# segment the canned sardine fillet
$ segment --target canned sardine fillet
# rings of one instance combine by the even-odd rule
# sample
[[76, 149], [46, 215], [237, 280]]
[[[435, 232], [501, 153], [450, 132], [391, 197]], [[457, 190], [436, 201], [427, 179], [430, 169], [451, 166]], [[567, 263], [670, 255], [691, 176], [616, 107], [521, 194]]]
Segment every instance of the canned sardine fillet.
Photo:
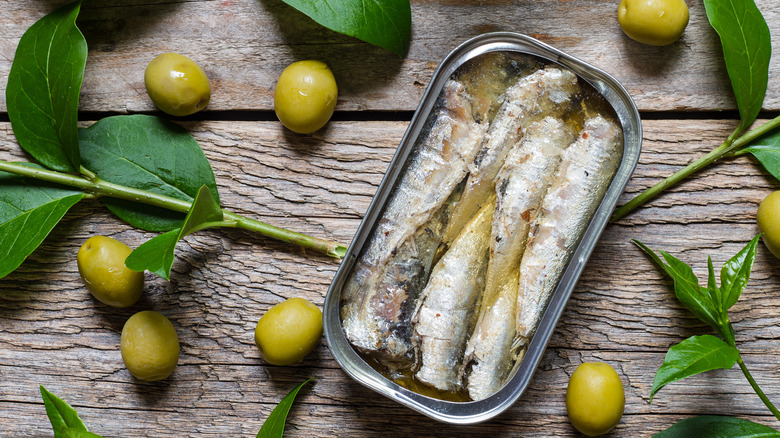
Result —
[[642, 135], [637, 110], [624, 89], [609, 76], [535, 40], [518, 34], [503, 33], [480, 36], [455, 49], [440, 65], [327, 295], [325, 309], [326, 339], [344, 370], [367, 386], [435, 419], [455, 423], [471, 423], [486, 420], [507, 408], [523, 393], [576, 281], [638, 159]]

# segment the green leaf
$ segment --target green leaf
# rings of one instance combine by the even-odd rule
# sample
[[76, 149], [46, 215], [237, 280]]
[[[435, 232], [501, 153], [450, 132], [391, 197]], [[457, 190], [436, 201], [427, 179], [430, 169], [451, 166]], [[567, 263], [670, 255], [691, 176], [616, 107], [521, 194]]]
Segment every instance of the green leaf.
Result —
[[[707, 289], [711, 299], [713, 303], [717, 306], [722, 303], [721, 290], [717, 287], [715, 277], [714, 269], [711, 258], [712, 257], [708, 256], [708, 282]], [[719, 307], [718, 310], [722, 311], [723, 309]]]
[[411, 12], [409, 0], [331, 0], [327, 1], [309, 0], [283, 0], [284, 2], [305, 14], [321, 25], [333, 30], [384, 48], [402, 57], [407, 53], [411, 34]]
[[87, 42], [75, 24], [80, 8], [80, 0], [62, 7], [40, 19], [25, 32], [18, 45], [8, 78], [6, 97], [8, 114], [15, 135], [21, 147], [42, 164], [54, 170], [74, 172], [79, 169], [80, 161], [77, 126], [78, 101], [87, 55]]
[[778, 144], [749, 146], [742, 150], [749, 152], [756, 157], [763, 167], [776, 179], [780, 180], [780, 140], [780, 130], [774, 135], [778, 135], [776, 140]]
[[664, 431], [655, 434], [653, 438], [684, 438], [697, 437], [720, 438], [776, 438], [780, 437], [780, 432], [766, 426], [746, 420], [738, 418], [722, 416], [698, 416], [685, 419], [680, 421]]
[[291, 408], [295, 398], [300, 389], [307, 383], [314, 380], [310, 378], [300, 384], [286, 395], [272, 412], [266, 420], [255, 438], [282, 438], [287, 415]]
[[193, 232], [210, 227], [225, 225], [223, 221], [223, 213], [208, 187], [204, 185], [200, 189], [182, 227], [160, 235], [144, 243], [131, 253], [125, 261], [127, 267], [136, 271], [148, 270], [168, 280], [173, 263], [176, 244], [185, 236]]
[[63, 427], [62, 432], [62, 438], [104, 438], [101, 436], [88, 431], [84, 431], [67, 427]]
[[665, 264], [655, 253], [655, 252], [639, 241], [632, 240], [641, 248], [674, 280], [675, 293], [679, 301], [701, 321], [720, 331], [721, 329], [718, 316], [719, 312], [708, 291], [698, 285], [698, 280], [690, 267], [684, 263], [663, 251], [659, 251], [667, 262]]
[[722, 300], [723, 309], [727, 310], [735, 304], [749, 281], [750, 275], [756, 256], [757, 245], [761, 235], [755, 237], [741, 250], [724, 265], [721, 270], [721, 284]]
[[768, 172], [777, 179], [780, 180], [780, 130], [775, 129], [769, 133], [755, 140], [748, 146], [738, 151], [737, 154], [748, 152], [754, 155]]
[[199, 190], [195, 200], [185, 220], [181, 233], [180, 238], [199, 230], [214, 226], [218, 226], [222, 224], [223, 218], [223, 213], [218, 203], [214, 198], [209, 188], [204, 185]]
[[125, 265], [130, 269], [137, 271], [142, 271], [147, 270], [169, 280], [171, 270], [174, 258], [174, 255], [170, 248], [174, 248], [179, 238], [182, 229], [178, 228], [157, 236], [144, 243], [137, 248], [129, 255], [125, 261]]
[[15, 270], [44, 240], [69, 209], [85, 196], [83, 192], [49, 186], [34, 180], [0, 172], [0, 242], [0, 278], [4, 277]]
[[759, 113], [765, 96], [768, 80], [768, 70], [771, 53], [771, 42], [769, 29], [762, 15], [753, 0], [704, 0], [707, 16], [712, 26], [720, 36], [726, 65], [741, 116], [740, 131], [750, 126]]
[[[171, 122], [157, 117], [144, 115], [109, 117], [102, 119], [87, 129], [80, 129], [80, 142], [84, 165], [101, 179], [108, 182], [144, 190], [192, 203], [200, 187], [206, 185], [218, 203], [219, 198], [213, 172], [208, 161], [199, 145], [186, 130]], [[110, 198], [101, 198], [107, 207], [118, 216], [132, 225], [150, 231], [167, 231], [182, 227], [185, 215], [168, 210]]]
[[83, 431], [87, 431], [87, 429], [75, 410], [70, 405], [47, 390], [41, 384], [40, 390], [44, 403], [45, 408], [53, 428], [55, 438], [61, 438], [67, 436], [63, 432], [63, 428], [68, 428]]
[[725, 343], [722, 339], [711, 335], [704, 335], [691, 337], [674, 346], [670, 347], [663, 364], [659, 369], [656, 374], [651, 391], [650, 400], [663, 387], [667, 384], [700, 373], [716, 369], [731, 369], [739, 357], [739, 351]]

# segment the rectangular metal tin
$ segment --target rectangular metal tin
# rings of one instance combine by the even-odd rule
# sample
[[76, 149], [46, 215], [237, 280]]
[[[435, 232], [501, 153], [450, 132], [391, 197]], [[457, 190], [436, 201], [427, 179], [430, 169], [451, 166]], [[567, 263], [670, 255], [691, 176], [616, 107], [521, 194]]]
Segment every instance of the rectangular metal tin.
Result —
[[[429, 84], [381, 184], [327, 293], [324, 308], [324, 329], [327, 342], [333, 355], [345, 372], [360, 383], [412, 409], [439, 421], [455, 424], [472, 424], [488, 420], [509, 408], [524, 392], [536, 369], [571, 293], [597, 241], [606, 225], [614, 207], [637, 163], [641, 147], [642, 129], [638, 111], [627, 91], [610, 75], [533, 38], [515, 33], [502, 32], [484, 34], [467, 41], [448, 54], [436, 70]], [[624, 148], [623, 159], [609, 188], [565, 271], [523, 359], [516, 364], [507, 383], [496, 393], [484, 400], [469, 402], [450, 402], [424, 396], [402, 387], [384, 377], [367, 364], [350, 345], [342, 329], [339, 306], [341, 289], [381, 213], [391, 191], [447, 79], [466, 61], [482, 54], [495, 51], [511, 51], [533, 55], [561, 65], [571, 70], [601, 93], [615, 110], [624, 133]]]

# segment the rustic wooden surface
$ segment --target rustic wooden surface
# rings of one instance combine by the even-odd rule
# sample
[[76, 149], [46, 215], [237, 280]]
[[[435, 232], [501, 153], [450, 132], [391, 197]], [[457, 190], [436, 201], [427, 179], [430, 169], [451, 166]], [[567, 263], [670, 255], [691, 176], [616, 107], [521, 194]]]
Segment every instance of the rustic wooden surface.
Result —
[[[564, 399], [567, 378], [581, 361], [606, 360], [618, 370], [626, 390], [626, 413], [612, 436], [645, 437], [697, 413], [732, 415], [778, 426], [737, 369], [712, 372], [667, 386], [648, 404], [653, 377], [668, 347], [691, 335], [710, 332], [673, 299], [670, 283], [630, 241], [633, 237], [691, 263], [698, 277], [705, 278], [707, 254], [717, 267], [756, 235], [755, 212], [760, 199], [780, 185], [746, 156], [716, 164], [621, 221], [608, 226], [578, 284], [528, 391], [510, 410], [484, 425], [464, 426], [441, 425], [360, 386], [341, 371], [324, 342], [302, 363], [287, 368], [264, 365], [253, 343], [254, 324], [269, 307], [291, 296], [302, 296], [321, 306], [338, 262], [233, 229], [189, 235], [178, 249], [170, 283], [147, 273], [145, 295], [136, 306], [118, 311], [93, 300], [78, 276], [74, 255], [83, 241], [95, 234], [110, 235], [136, 247], [152, 235], [126, 226], [95, 201], [79, 203], [23, 265], [0, 284], [0, 436], [51, 436], [37, 386], [43, 385], [72, 404], [92, 431], [108, 437], [252, 437], [285, 392], [307, 377], [318, 377], [316, 384], [303, 390], [288, 419], [288, 436], [578, 436], [566, 418]], [[643, 46], [624, 37], [616, 23], [617, 0], [412, 1], [414, 30], [410, 54], [404, 59], [318, 27], [277, 0], [173, 1], [86, 1], [79, 21], [90, 47], [81, 105], [85, 122], [105, 113], [153, 112], [142, 83], [143, 68], [154, 55], [166, 51], [182, 52], [201, 62], [213, 81], [213, 99], [207, 111], [186, 122], [213, 165], [224, 206], [255, 218], [346, 243], [350, 241], [436, 65], [457, 43], [486, 31], [511, 30], [530, 34], [612, 73], [628, 88], [646, 118], [642, 156], [621, 202], [718, 145], [737, 123], [719, 110], [734, 110], [716, 34], [708, 27], [701, 3], [691, 1], [691, 22], [682, 40], [666, 49]], [[770, 398], [780, 402], [780, 332], [780, 275], [775, 258], [761, 244], [750, 285], [730, 313], [746, 363]], [[297, 136], [282, 129], [270, 111], [274, 80], [286, 63], [303, 58], [320, 58], [334, 67], [341, 93], [335, 121], [313, 136]], [[124, 368], [118, 349], [120, 329], [130, 314], [143, 309], [161, 310], [175, 323], [183, 350], [175, 375], [160, 384], [136, 381]], [[66, 0], [0, 0], [0, 160], [28, 160], [16, 144], [5, 111], [4, 86], [19, 37], [34, 21]], [[780, 47], [780, 6], [771, 0], [757, 0], [772, 31], [775, 48]], [[764, 110], [780, 111], [780, 82], [771, 80]], [[780, 57], [775, 57], [769, 74], [780, 72]]]

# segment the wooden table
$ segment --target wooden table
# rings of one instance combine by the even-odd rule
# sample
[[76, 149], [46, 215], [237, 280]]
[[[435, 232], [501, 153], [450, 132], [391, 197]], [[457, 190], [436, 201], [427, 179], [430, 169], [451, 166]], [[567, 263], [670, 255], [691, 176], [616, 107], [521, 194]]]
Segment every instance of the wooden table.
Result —
[[[239, 231], [202, 232], [187, 237], [178, 249], [170, 283], [148, 273], [144, 297], [133, 308], [117, 310], [93, 300], [78, 275], [75, 258], [79, 246], [91, 235], [110, 235], [134, 247], [153, 236], [122, 223], [95, 201], [78, 204], [22, 266], [0, 284], [0, 436], [50, 436], [51, 432], [38, 389], [41, 384], [73, 405], [92, 432], [111, 437], [253, 437], [278, 401], [304, 378], [317, 377], [316, 384], [303, 390], [288, 419], [287, 436], [575, 436], [563, 406], [568, 375], [583, 361], [607, 361], [618, 370], [626, 390], [626, 413], [612, 436], [648, 436], [684, 418], [701, 414], [731, 415], [779, 426], [737, 369], [712, 372], [669, 385], [648, 405], [652, 380], [669, 346], [690, 336], [711, 332], [676, 302], [670, 283], [629, 239], [635, 238], [692, 264], [700, 279], [706, 278], [706, 256], [711, 255], [717, 268], [756, 235], [755, 214], [759, 201], [779, 185], [748, 156], [721, 162], [677, 186], [639, 211], [607, 227], [576, 288], [530, 388], [510, 410], [485, 424], [461, 427], [440, 424], [363, 388], [341, 371], [324, 342], [301, 363], [287, 368], [264, 365], [253, 342], [253, 329], [267, 308], [289, 297], [302, 296], [321, 306], [338, 261]], [[167, 0], [86, 0], [79, 21], [90, 48], [80, 106], [84, 123], [117, 113], [156, 113], [142, 82], [144, 66], [159, 52], [180, 52], [198, 61], [212, 80], [213, 98], [206, 111], [181, 123], [195, 135], [213, 166], [224, 206], [248, 216], [348, 244], [438, 62], [460, 42], [484, 32], [504, 30], [526, 33], [608, 71], [626, 86], [643, 114], [644, 142], [640, 162], [620, 203], [720, 144], [738, 121], [717, 35], [709, 26], [700, 1], [688, 1], [692, 17], [682, 40], [666, 48], [643, 46], [623, 36], [616, 19], [617, 0], [412, 1], [413, 35], [409, 54], [404, 58], [322, 28], [278, 0], [171, 1]], [[778, 261], [761, 244], [750, 285], [730, 313], [745, 361], [770, 398], [780, 403], [780, 310]], [[330, 64], [341, 87], [337, 112], [327, 128], [309, 137], [284, 131], [271, 110], [275, 79], [289, 62], [314, 58]], [[162, 383], [143, 383], [125, 370], [119, 352], [120, 331], [127, 317], [145, 308], [158, 310], [172, 319], [181, 340], [181, 359], [173, 376]], [[34, 21], [68, 0], [0, 0], [0, 159], [29, 160], [14, 142], [3, 94], [18, 38]], [[771, 79], [762, 117], [773, 117], [780, 109], [780, 55], [770, 65]], [[756, 0], [771, 29], [775, 49], [780, 51], [780, 4], [772, 0]]]

